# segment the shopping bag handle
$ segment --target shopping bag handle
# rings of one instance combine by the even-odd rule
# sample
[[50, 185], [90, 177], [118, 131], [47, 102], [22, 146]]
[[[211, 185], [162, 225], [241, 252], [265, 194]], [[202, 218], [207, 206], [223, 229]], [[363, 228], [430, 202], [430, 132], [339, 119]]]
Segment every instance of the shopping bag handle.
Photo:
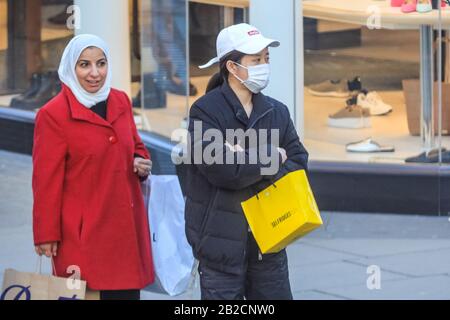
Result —
[[[39, 256], [37, 262], [36, 269], [36, 273], [41, 274], [42, 274], [42, 256]], [[57, 274], [56, 271], [56, 269], [53, 257], [50, 257], [53, 271], [55, 275]]]
[[[276, 182], [271, 183], [271, 184], [274, 188], [278, 188], [277, 187], [275, 183]], [[257, 200], [259, 200], [259, 196], [257, 192], [256, 195]]]

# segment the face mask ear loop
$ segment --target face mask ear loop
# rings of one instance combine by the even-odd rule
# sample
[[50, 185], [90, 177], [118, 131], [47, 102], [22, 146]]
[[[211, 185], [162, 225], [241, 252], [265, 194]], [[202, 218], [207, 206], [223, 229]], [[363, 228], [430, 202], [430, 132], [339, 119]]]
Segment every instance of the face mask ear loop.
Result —
[[[239, 77], [233, 73], [232, 74], [233, 76], [240, 81], [241, 85], [242, 84], [246, 81], [244, 80], [243, 80]], [[248, 68], [234, 61], [231, 62], [239, 66], [240, 67], [241, 67], [248, 70]]]

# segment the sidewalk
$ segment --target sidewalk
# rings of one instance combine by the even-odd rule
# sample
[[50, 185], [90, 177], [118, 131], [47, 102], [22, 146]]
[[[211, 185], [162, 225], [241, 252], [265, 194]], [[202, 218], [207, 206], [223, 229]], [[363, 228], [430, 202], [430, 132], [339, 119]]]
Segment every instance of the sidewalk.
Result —
[[[292, 245], [288, 249], [291, 283], [294, 299], [450, 299], [450, 223], [448, 217], [434, 217], [376, 214], [323, 212], [324, 227], [316, 231]], [[4, 268], [13, 268], [23, 271], [35, 271], [36, 258], [32, 241], [31, 211], [32, 205], [31, 180], [31, 156], [0, 151], [0, 244], [0, 283], [2, 283]], [[142, 290], [142, 299], [200, 299], [198, 283], [193, 291], [178, 297], [169, 297]], [[367, 286], [368, 274], [368, 267], [376, 264], [380, 269], [380, 289], [369, 290]], [[44, 271], [50, 273], [50, 265], [47, 260]]]

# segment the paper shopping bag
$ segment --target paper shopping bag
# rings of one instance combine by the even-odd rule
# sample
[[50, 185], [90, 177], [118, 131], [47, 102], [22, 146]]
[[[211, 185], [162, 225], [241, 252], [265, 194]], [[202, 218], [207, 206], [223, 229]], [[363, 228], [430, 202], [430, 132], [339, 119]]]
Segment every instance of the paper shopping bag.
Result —
[[280, 251], [292, 242], [319, 227], [323, 224], [315, 199], [304, 170], [300, 170], [291, 172], [272, 185], [260, 192], [255, 196], [241, 203], [245, 215], [255, 239], [262, 253], [275, 253]]
[[77, 280], [52, 276], [38, 273], [30, 273], [17, 271], [13, 269], [7, 269], [4, 274], [3, 283], [0, 300], [84, 300], [86, 291], [86, 282], [81, 280]]

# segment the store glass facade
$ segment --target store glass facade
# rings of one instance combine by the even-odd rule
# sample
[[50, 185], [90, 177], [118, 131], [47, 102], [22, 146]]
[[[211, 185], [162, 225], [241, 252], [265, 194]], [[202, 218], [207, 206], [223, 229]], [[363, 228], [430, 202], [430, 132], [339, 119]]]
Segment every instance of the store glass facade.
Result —
[[[336, 9], [349, 12], [334, 15], [330, 20], [305, 17], [304, 25], [305, 47], [305, 110], [306, 117], [305, 126], [306, 138], [318, 159], [363, 162], [376, 162], [401, 163], [426, 149], [432, 149], [437, 146], [441, 133], [448, 135], [448, 120], [439, 133], [438, 128], [439, 110], [437, 104], [437, 83], [434, 94], [435, 102], [434, 119], [427, 110], [421, 110], [420, 79], [424, 79], [427, 92], [431, 78], [437, 79], [437, 71], [443, 60], [437, 60], [437, 31], [420, 24], [412, 25], [406, 19], [384, 23], [382, 15], [397, 9], [401, 16], [400, 8], [391, 8], [388, 1], [342, 1], [335, 4]], [[380, 143], [381, 148], [373, 144], [372, 148], [385, 152], [379, 153], [360, 153], [350, 152], [341, 146], [368, 138]], [[316, 16], [324, 15], [332, 11], [333, 7], [320, 6], [328, 1], [317, 1], [313, 3], [304, 2], [305, 12], [313, 16], [312, 10], [317, 8], [321, 10]], [[354, 20], [354, 15], [366, 12], [368, 10], [367, 17], [359, 19], [359, 23], [348, 23]], [[355, 151], [362, 150], [365, 146], [353, 145], [347, 149]], [[368, 91], [366, 94], [355, 95], [360, 89]], [[426, 95], [423, 102], [426, 106], [431, 95]], [[437, 135], [433, 139], [430, 133], [430, 129]], [[447, 143], [449, 138], [444, 136], [442, 141]], [[428, 127], [429, 120], [435, 124]], [[421, 118], [425, 121], [421, 125]]]
[[[449, 155], [444, 149], [450, 142], [450, 56], [448, 31], [442, 32], [440, 42], [438, 29], [440, 21], [444, 30], [450, 25], [447, 18], [449, 7], [442, 8], [444, 18], [440, 19], [437, 10], [413, 20], [399, 8], [390, 7], [390, 1], [360, 0], [304, 0], [302, 4], [303, 20], [298, 33], [292, 29], [292, 37], [304, 43], [302, 68], [305, 86], [295, 88], [298, 94], [304, 94], [304, 101], [289, 107], [292, 113], [302, 110], [303, 118], [298, 128], [310, 155], [310, 163], [331, 163], [344, 166], [347, 171], [381, 173], [402, 180], [402, 189], [422, 185], [430, 193], [417, 195], [421, 203], [429, 201], [431, 214], [448, 215], [447, 183]], [[129, 0], [130, 13], [131, 69], [131, 96], [138, 128], [170, 139], [175, 129], [186, 128], [189, 108], [195, 100], [204, 94], [209, 78], [218, 70], [217, 66], [203, 70], [197, 67], [216, 55], [215, 42], [217, 35], [222, 28], [231, 24], [250, 21], [250, 5], [248, 1], [220, 1], [152, 0]], [[0, 0], [0, 107], [20, 109], [34, 112], [55, 95], [60, 87], [56, 72], [63, 49], [75, 32], [67, 26], [67, 7], [74, 4], [72, 0]], [[399, 197], [398, 186], [389, 184], [384, 187], [387, 194], [394, 193], [392, 204]], [[270, 36], [271, 20], [267, 19], [268, 26], [257, 25]], [[362, 178], [354, 181], [353, 188], [357, 188], [366, 181]], [[283, 91], [271, 95], [283, 101]], [[287, 81], [286, 87], [296, 85]], [[282, 44], [277, 50], [285, 50]], [[443, 49], [438, 52], [439, 43]]]
[[[449, 214], [441, 207], [445, 190], [442, 184], [444, 163], [449, 162], [448, 155], [443, 148], [450, 142], [449, 133], [450, 119], [446, 110], [450, 104], [448, 83], [449, 75], [446, 42], [439, 41], [447, 36], [446, 31], [439, 35], [438, 29], [440, 20], [438, 10], [423, 15], [403, 13], [401, 7], [392, 7], [390, 1], [336, 1], [320, 0], [316, 1], [304, 1], [305, 91], [305, 142], [314, 160], [354, 163], [355, 169], [360, 165], [368, 168], [367, 164], [394, 172], [403, 183], [403, 187], [414, 189], [426, 176], [428, 185], [433, 191], [427, 197], [434, 212], [443, 215]], [[385, 185], [385, 193], [393, 192], [394, 185]], [[440, 43], [442, 47], [441, 53], [437, 50]], [[425, 196], [418, 193], [417, 198]], [[444, 80], [441, 85], [438, 78]]]
[[223, 27], [235, 23], [243, 22], [245, 17], [245, 10], [241, 8], [226, 7], [210, 4], [199, 3], [182, 0], [141, 0], [140, 5], [141, 46], [142, 54], [141, 66], [142, 74], [141, 91], [138, 97], [142, 112], [143, 129], [170, 138], [175, 129], [186, 128], [190, 105], [204, 93], [209, 79], [219, 69], [213, 68], [203, 71], [197, 67], [216, 55], [215, 42], [216, 36]]

